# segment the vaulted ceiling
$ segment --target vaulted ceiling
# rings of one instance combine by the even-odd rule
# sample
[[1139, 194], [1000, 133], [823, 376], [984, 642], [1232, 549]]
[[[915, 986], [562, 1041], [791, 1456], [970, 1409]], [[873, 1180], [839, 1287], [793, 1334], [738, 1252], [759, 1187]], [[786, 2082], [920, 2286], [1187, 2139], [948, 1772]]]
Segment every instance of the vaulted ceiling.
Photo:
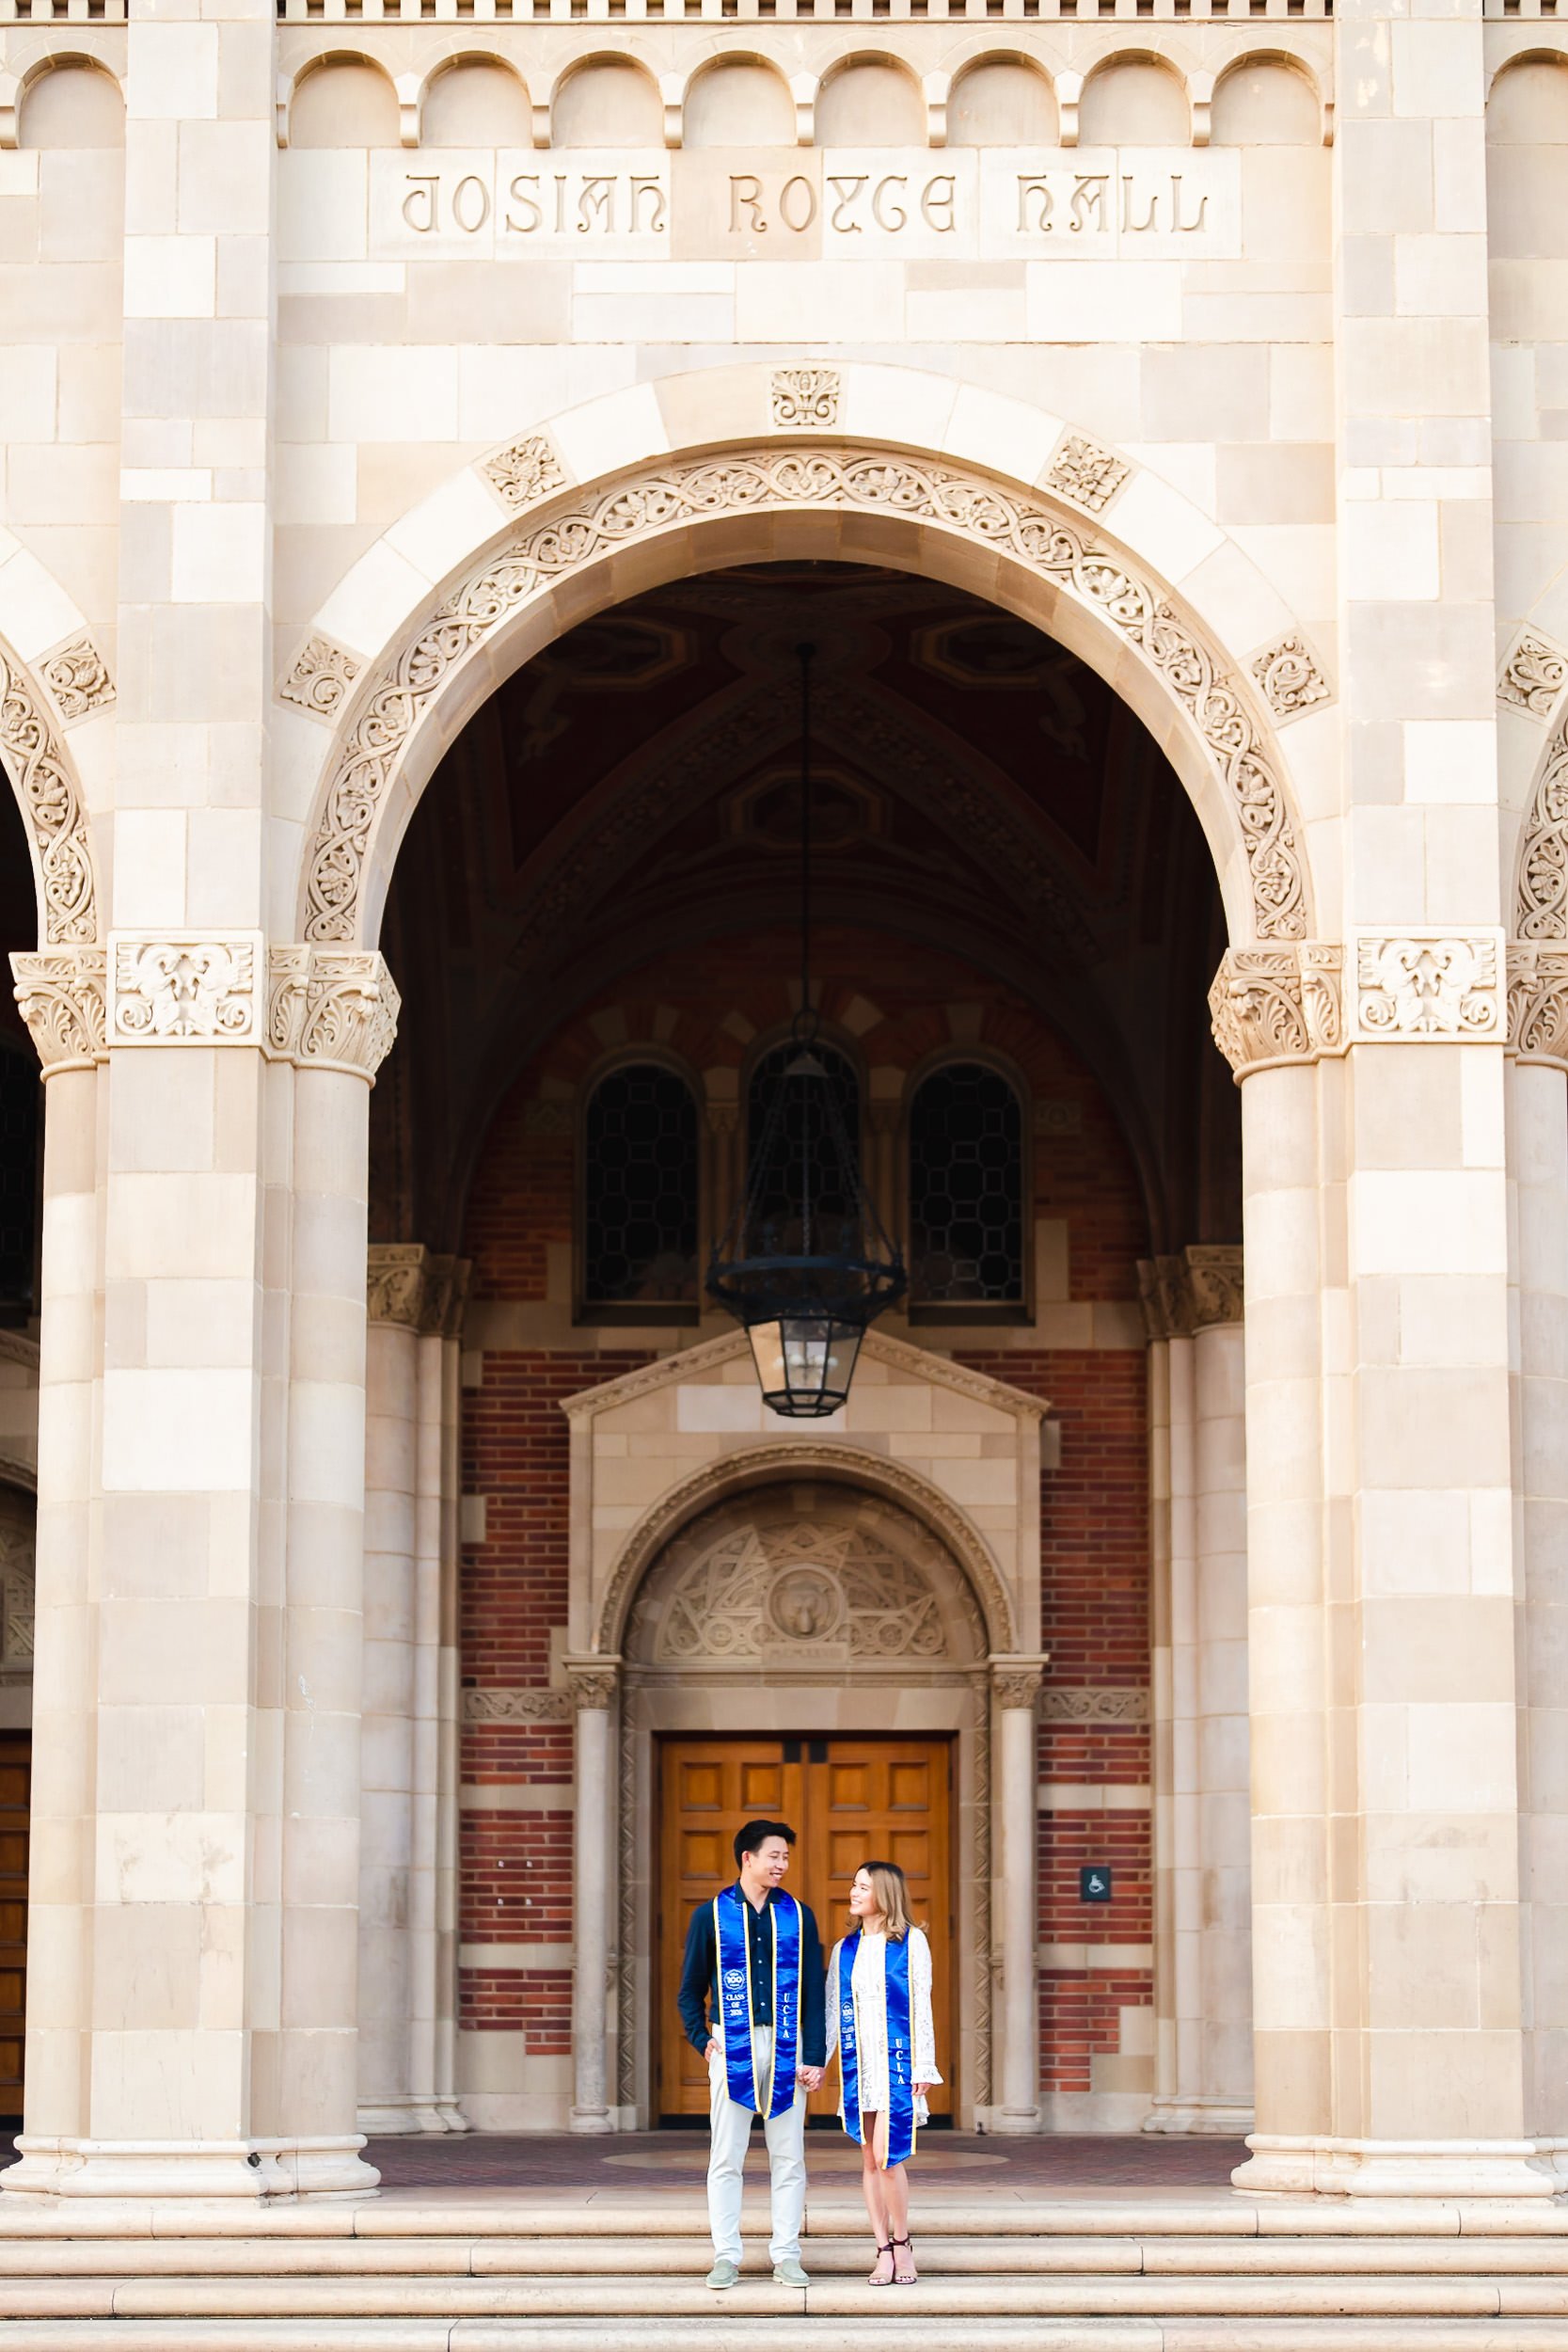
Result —
[[777, 960], [797, 907], [801, 735], [799, 644], [813, 643], [814, 900], [823, 930], [864, 937], [869, 969], [880, 938], [927, 944], [1022, 993], [1087, 1061], [1113, 1098], [1145, 1175], [1157, 1246], [1234, 1232], [1228, 1078], [1208, 1041], [1203, 995], [1224, 942], [1217, 890], [1206, 847], [1181, 787], [1143, 726], [1095, 673], [1033, 627], [969, 595], [902, 573], [833, 564], [788, 564], [705, 574], [642, 596], [580, 625], [518, 671], [478, 713], [429, 785], [398, 864], [383, 941], [404, 994], [404, 1033], [376, 1091], [372, 1219], [378, 1234], [454, 1246], [468, 1168], [498, 1099], [520, 1066], [593, 995], [673, 948], [733, 937]]

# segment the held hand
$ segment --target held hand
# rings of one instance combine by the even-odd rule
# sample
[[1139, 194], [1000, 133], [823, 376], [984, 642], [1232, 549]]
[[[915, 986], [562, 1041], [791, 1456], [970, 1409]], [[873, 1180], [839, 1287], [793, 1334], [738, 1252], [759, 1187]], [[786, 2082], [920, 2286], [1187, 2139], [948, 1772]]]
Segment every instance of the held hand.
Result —
[[925, 2097], [932, 2087], [929, 2083], [916, 2081], [912, 2086], [912, 2090], [914, 2097]]
[[799, 2066], [797, 2070], [798, 2079], [808, 2092], [815, 2092], [820, 2088], [825, 2070], [817, 2066]]
[[720, 2046], [715, 2038], [710, 2037], [703, 2053], [705, 2063], [710, 2062], [720, 2052]]

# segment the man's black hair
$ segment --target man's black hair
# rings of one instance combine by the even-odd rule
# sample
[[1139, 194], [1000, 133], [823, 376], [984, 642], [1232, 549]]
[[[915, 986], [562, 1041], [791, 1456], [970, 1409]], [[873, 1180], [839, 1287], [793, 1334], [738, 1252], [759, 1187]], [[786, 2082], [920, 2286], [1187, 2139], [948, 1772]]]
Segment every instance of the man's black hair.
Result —
[[782, 1837], [791, 1848], [796, 1842], [796, 1832], [788, 1825], [777, 1820], [756, 1819], [747, 1821], [736, 1834], [734, 1840], [735, 1864], [739, 1867], [746, 1853], [755, 1853], [769, 1836]]

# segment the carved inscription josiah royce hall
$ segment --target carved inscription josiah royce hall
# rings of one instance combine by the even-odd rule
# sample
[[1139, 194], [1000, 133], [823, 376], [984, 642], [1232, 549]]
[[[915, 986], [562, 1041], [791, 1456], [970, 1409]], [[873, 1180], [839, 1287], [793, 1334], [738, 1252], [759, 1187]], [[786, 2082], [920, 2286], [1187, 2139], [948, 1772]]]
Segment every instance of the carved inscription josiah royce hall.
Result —
[[1229, 258], [1239, 250], [1237, 158], [1229, 151], [825, 151], [572, 153], [479, 150], [429, 158], [380, 153], [372, 156], [372, 251], [380, 258], [572, 258], [770, 261], [887, 257], [1022, 260]]

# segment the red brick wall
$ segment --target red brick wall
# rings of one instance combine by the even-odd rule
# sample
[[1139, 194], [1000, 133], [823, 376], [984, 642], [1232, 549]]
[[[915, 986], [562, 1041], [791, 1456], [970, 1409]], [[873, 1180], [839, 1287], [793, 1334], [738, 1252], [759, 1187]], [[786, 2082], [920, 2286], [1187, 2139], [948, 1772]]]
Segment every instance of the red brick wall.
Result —
[[[1141, 1350], [997, 1350], [963, 1359], [1047, 1399], [1061, 1428], [1061, 1466], [1042, 1482], [1042, 1646], [1051, 1653], [1050, 1681], [1070, 1688], [1148, 1686], [1148, 1552], [1145, 1359]], [[546, 1295], [546, 1246], [571, 1240], [573, 1146], [528, 1110], [542, 1099], [563, 1101], [616, 1034], [659, 1039], [697, 1069], [741, 1064], [747, 1032], [765, 1032], [788, 1015], [784, 991], [750, 976], [783, 966], [767, 952], [698, 947], [574, 1022], [520, 1078], [498, 1113], [471, 1189], [466, 1244], [479, 1300], [541, 1301]], [[1076, 1057], [1017, 1000], [967, 970], [941, 971], [927, 949], [879, 948], [875, 978], [864, 977], [865, 942], [844, 939], [835, 959], [853, 978], [832, 979], [832, 942], [824, 943], [824, 1005], [830, 1018], [861, 995], [884, 1016], [859, 1036], [866, 1063], [908, 1068], [949, 1040], [944, 996], [980, 1006], [979, 1038], [1018, 1061], [1038, 1097], [1079, 1104], [1080, 1134], [1038, 1138], [1035, 1152], [1036, 1214], [1068, 1220], [1069, 1290], [1073, 1300], [1127, 1300], [1135, 1295], [1134, 1262], [1149, 1246], [1135, 1172], [1109, 1107]], [[487, 1498], [485, 1542], [465, 1549], [461, 1613], [464, 1682], [473, 1688], [545, 1684], [551, 1629], [565, 1621], [568, 1452], [561, 1399], [647, 1359], [583, 1350], [485, 1352], [483, 1387], [464, 1392], [464, 1487]], [[1040, 1815], [1041, 1942], [1147, 1944], [1152, 1936], [1148, 1814], [1051, 1810]], [[466, 1813], [460, 1851], [464, 1943], [564, 1944], [571, 1935], [569, 1816], [562, 1810]], [[1042, 2088], [1088, 2090], [1093, 2052], [1117, 2050], [1119, 2008], [1151, 2001], [1149, 1972], [1045, 1971], [1041, 1979]], [[570, 1980], [562, 1971], [463, 1971], [462, 2023], [521, 2032], [540, 2055], [569, 2048]], [[462, 1775], [467, 1782], [562, 1786], [571, 1779], [570, 1725], [467, 1724]], [[1039, 1737], [1039, 1777], [1055, 1783], [1148, 1783], [1148, 1725], [1087, 1726], [1045, 1722]], [[1079, 1862], [1112, 1864], [1114, 1901], [1091, 1907], [1078, 1901]]]

